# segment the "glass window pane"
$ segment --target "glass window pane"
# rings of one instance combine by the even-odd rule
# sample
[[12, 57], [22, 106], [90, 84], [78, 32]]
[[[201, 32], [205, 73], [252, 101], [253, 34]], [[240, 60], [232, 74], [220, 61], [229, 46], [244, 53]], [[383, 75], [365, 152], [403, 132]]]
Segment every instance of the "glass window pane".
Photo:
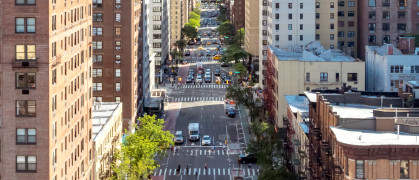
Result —
[[24, 19], [25, 18], [16, 18], [16, 32], [20, 33], [24, 33], [25, 27], [24, 22], [25, 24]]
[[17, 135], [25, 135], [25, 129], [17, 129], [17, 133], [16, 131]]
[[28, 115], [31, 115], [32, 116], [36, 115], [36, 101], [28, 101]]
[[36, 163], [36, 156], [28, 156], [28, 163]]
[[16, 87], [26, 87], [25, 80], [25, 74], [23, 73], [16, 73]]
[[25, 45], [16, 45], [16, 59], [18, 60], [22, 60], [26, 59], [25, 56]]
[[26, 115], [25, 102], [26, 101], [17, 101], [16, 104], [16, 112], [17, 110], [16, 115], [19, 116]]
[[28, 45], [26, 46], [27, 50], [27, 59], [33, 60], [36, 59], [36, 46], [34, 45]]
[[28, 129], [28, 135], [36, 135], [36, 129]]
[[24, 163], [21, 163], [17, 164], [17, 170], [20, 171], [25, 171], [26, 170], [25, 165]]
[[36, 143], [36, 136], [34, 135], [30, 135], [32, 136], [28, 136], [28, 143]]
[[27, 73], [27, 87], [35, 88], [36, 86], [36, 73]]
[[27, 25], [27, 32], [32, 33], [36, 32], [35, 31], [35, 18], [27, 18], [27, 23], [26, 21]]
[[27, 2], [27, 4], [35, 4], [35, 0], [26, 0]]
[[24, 4], [24, 0], [16, 0], [16, 4], [20, 4], [18, 5]]
[[25, 163], [25, 156], [17, 156], [17, 163]]

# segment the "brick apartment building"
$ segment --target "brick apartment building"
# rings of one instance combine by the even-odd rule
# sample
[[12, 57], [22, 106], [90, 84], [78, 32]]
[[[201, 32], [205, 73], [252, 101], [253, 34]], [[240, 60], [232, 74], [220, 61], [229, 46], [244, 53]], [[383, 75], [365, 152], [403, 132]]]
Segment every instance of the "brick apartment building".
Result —
[[138, 65], [139, 61], [138, 54], [141, 50], [139, 44], [139, 39], [140, 35], [139, 28], [141, 16], [141, 0], [121, 0], [111, 1], [93, 0], [93, 25], [92, 29], [93, 39], [93, 70], [92, 68], [94, 100], [106, 102], [123, 102], [123, 113], [124, 129], [130, 129], [135, 120], [137, 113], [137, 107], [143, 90], [137, 90], [139, 87], [138, 82], [142, 82], [139, 70], [143, 70]]
[[403, 99], [398, 97], [391, 97], [390, 93], [385, 96], [371, 94], [351, 93], [337, 94], [329, 93], [325, 94], [319, 93], [305, 93], [310, 102], [309, 107], [309, 144], [300, 144], [309, 147], [309, 154], [310, 166], [306, 168], [310, 171], [312, 179], [418, 179], [419, 142], [417, 141], [418, 129], [414, 124], [418, 124], [418, 109], [400, 108], [403, 107]]
[[1, 117], [0, 122], [0, 178], [9, 179], [90, 179], [92, 166], [92, 136], [91, 132], [92, 92], [92, 79], [91, 75], [92, 61], [91, 27], [92, 23], [92, 6], [91, 1], [84, 0], [72, 1], [56, 1], [10, 0], [0, 2], [1, 29], [0, 44], [0, 81], [1, 85], [0, 104]]
[[365, 46], [380, 46], [386, 44], [392, 44], [397, 47], [399, 37], [403, 36], [407, 33], [419, 33], [419, 5], [417, 0], [399, 0], [395, 1], [385, 0], [366, 0], [362, 1], [359, 1], [358, 8], [359, 6], [358, 27], [358, 47], [359, 57], [364, 60], [366, 51]]
[[235, 27], [236, 31], [240, 29], [245, 27], [245, 0], [234, 0], [234, 3], [232, 9], [232, 18], [231, 20], [232, 22]]

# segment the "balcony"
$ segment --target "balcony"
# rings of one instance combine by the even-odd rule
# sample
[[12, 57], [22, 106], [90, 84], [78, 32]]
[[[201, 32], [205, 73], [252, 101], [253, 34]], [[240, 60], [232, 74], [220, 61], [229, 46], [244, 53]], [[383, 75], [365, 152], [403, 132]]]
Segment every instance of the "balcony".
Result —
[[18, 60], [14, 59], [14, 61], [12, 65], [12, 68], [37, 68], [38, 66], [37, 59], [33, 60]]

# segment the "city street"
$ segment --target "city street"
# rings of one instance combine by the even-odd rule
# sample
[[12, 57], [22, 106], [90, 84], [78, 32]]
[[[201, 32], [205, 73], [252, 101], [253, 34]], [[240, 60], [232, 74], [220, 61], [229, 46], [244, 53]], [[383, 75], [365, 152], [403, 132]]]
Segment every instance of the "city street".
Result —
[[[158, 160], [160, 167], [156, 169], [152, 175], [154, 179], [175, 179], [230, 180], [232, 174], [238, 173], [244, 177], [249, 177], [258, 176], [259, 169], [256, 165], [250, 164], [239, 165], [236, 157], [240, 154], [245, 154], [245, 148], [248, 141], [248, 127], [243, 127], [243, 122], [247, 120], [246, 110], [238, 108], [235, 111], [237, 115], [233, 118], [226, 115], [224, 107], [226, 90], [228, 84], [224, 82], [217, 84], [216, 81], [215, 70], [219, 69], [220, 73], [230, 74], [231, 67], [222, 67], [218, 60], [213, 60], [214, 52], [217, 52], [216, 47], [220, 45], [218, 36], [211, 38], [202, 35], [207, 32], [210, 32], [212, 28], [217, 28], [215, 22], [214, 25], [203, 25], [198, 30], [202, 42], [218, 40], [217, 44], [205, 45], [188, 45], [185, 49], [191, 51], [191, 55], [184, 57], [187, 63], [180, 65], [178, 75], [181, 79], [180, 86], [168, 84], [164, 85], [167, 91], [165, 102], [165, 110], [166, 130], [170, 130], [173, 134], [177, 131], [182, 131], [185, 141], [181, 144], [176, 144], [176, 151], [168, 150], [168, 156]], [[189, 70], [194, 69], [194, 82], [197, 78], [197, 63], [202, 63], [204, 70], [210, 69], [210, 74], [211, 82], [207, 82], [203, 81], [202, 83], [186, 82], [188, 76]], [[188, 136], [188, 127], [189, 123], [199, 123], [199, 133], [200, 139], [197, 141], [189, 141]], [[208, 135], [211, 140], [211, 145], [203, 146], [201, 145], [203, 135]], [[208, 49], [211, 51], [211, 56], [199, 56], [200, 52]], [[207, 14], [208, 11], [214, 12], [218, 10], [214, 5], [214, 9], [201, 8], [203, 14]], [[180, 173], [176, 172], [179, 164], [181, 168]], [[201, 16], [201, 20], [210, 19], [205, 17]], [[226, 49], [225, 45], [221, 48]], [[204, 167], [207, 162], [207, 168]], [[202, 46], [202, 50], [198, 48]]]

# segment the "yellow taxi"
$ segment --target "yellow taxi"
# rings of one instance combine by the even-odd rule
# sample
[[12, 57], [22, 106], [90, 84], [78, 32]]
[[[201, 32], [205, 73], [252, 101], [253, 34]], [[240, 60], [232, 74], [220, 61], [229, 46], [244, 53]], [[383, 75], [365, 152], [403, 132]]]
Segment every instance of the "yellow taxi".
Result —
[[197, 48], [200, 50], [202, 50], [204, 48], [201, 46]]
[[211, 45], [211, 42], [208, 42], [207, 45]]
[[218, 60], [222, 57], [220, 55], [216, 55], [212, 58], [215, 60]]

